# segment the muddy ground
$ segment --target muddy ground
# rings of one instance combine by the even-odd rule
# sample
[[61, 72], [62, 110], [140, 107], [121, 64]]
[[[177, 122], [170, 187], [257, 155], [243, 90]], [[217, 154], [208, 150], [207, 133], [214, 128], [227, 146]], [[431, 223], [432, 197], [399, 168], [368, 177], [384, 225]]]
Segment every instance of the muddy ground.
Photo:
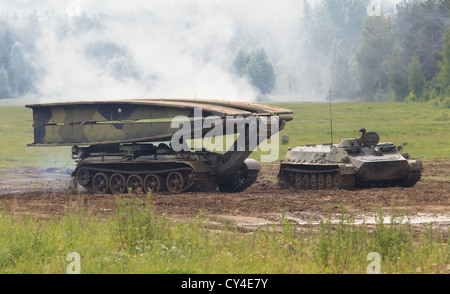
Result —
[[[153, 194], [151, 200], [155, 212], [179, 220], [184, 220], [198, 216], [199, 212], [208, 214], [212, 222], [219, 224], [227, 220], [232, 221], [241, 227], [250, 229], [265, 224], [279, 223], [282, 213], [296, 225], [318, 224], [322, 219], [326, 219], [330, 211], [334, 214], [332, 219], [338, 219], [341, 204], [348, 213], [355, 216], [355, 222], [373, 223], [373, 214], [380, 205], [385, 209], [388, 218], [394, 196], [397, 209], [409, 211], [411, 224], [416, 225], [418, 229], [423, 228], [423, 224], [431, 222], [446, 232], [450, 222], [450, 160], [425, 161], [421, 180], [412, 188], [393, 187], [389, 188], [370, 188], [349, 190], [304, 190], [300, 191], [290, 190], [280, 190], [277, 183], [278, 165], [264, 165], [257, 182], [244, 192], [234, 194], [194, 192], [177, 195]], [[0, 208], [18, 213], [32, 215], [43, 219], [66, 214], [73, 207], [81, 208], [90, 214], [102, 217], [113, 215], [116, 208], [114, 196], [69, 192], [70, 168], [45, 168], [23, 167], [13, 169], [0, 168]]]

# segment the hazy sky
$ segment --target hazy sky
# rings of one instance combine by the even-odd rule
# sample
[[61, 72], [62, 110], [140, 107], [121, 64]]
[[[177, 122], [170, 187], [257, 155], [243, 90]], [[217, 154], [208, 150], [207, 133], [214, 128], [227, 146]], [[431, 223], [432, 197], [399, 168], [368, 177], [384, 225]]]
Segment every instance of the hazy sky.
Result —
[[[230, 73], [230, 63], [241, 46], [251, 49], [264, 48], [276, 68], [279, 95], [286, 86], [289, 74], [294, 74], [296, 65], [292, 63], [294, 53], [298, 51], [299, 42], [292, 42], [301, 32], [302, 1], [298, 0], [155, 0], [151, 1], [137, 0], [110, 0], [106, 1], [84, 0], [59, 1], [55, 0], [20, 0], [10, 1], [0, 0], [0, 11], [10, 14], [27, 15], [35, 10], [39, 16], [46, 12], [76, 16], [84, 12], [90, 17], [99, 13], [112, 14], [119, 17], [105, 20], [103, 26], [88, 31], [82, 35], [69, 36], [61, 40], [57, 33], [57, 21], [40, 17], [44, 31], [37, 45], [39, 59], [35, 61], [38, 67], [44, 69], [45, 74], [37, 87], [45, 100], [64, 100], [161, 97], [210, 98], [237, 100], [254, 100], [258, 92], [244, 79], [239, 79]], [[107, 64], [100, 64], [86, 57], [86, 48], [100, 42], [115, 44], [125, 52]], [[111, 71], [121, 66], [136, 73], [137, 78], [117, 79]], [[393, 0], [378, 0], [384, 7], [388, 5], [391, 10]], [[321, 2], [310, 0], [313, 5]]]
[[[16, 0], [12, 1], [0, 0], [0, 11], [6, 11], [20, 13], [29, 13], [35, 10], [43, 12], [47, 10], [62, 13], [66, 13], [70, 14], [77, 13], [84, 11], [89, 14], [133, 11], [136, 9], [156, 9], [162, 6], [169, 7], [177, 5], [184, 5], [188, 3], [194, 3], [208, 6], [220, 4], [221, 5], [245, 6], [249, 3], [256, 4], [253, 0], [214, 0], [210, 1], [206, 0], [129, 0], [125, 1], [121, 0], [42, 0]], [[292, 4], [292, 2], [284, 0], [272, 1], [260, 0], [255, 7], [271, 10], [278, 6], [279, 7]], [[389, 9], [402, 0], [375, 0], [371, 2], [379, 2], [385, 9]], [[313, 5], [318, 3], [322, 0], [308, 0]]]

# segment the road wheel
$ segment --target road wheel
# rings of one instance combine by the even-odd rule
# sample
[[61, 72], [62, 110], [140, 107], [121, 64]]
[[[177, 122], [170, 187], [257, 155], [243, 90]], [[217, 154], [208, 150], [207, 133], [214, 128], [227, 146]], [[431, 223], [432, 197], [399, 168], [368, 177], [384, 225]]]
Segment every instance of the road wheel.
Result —
[[325, 178], [324, 174], [318, 174], [317, 177], [317, 185], [318, 189], [324, 189], [325, 187]]
[[126, 188], [126, 181], [125, 177], [121, 174], [113, 174], [110, 179], [109, 183], [110, 189], [113, 194], [119, 194], [124, 193], [124, 192]]
[[303, 189], [303, 184], [302, 175], [301, 173], [297, 173], [295, 174], [294, 183], [294, 187], [298, 189]]
[[325, 176], [325, 188], [329, 190], [333, 188], [333, 178], [331, 173], [327, 173]]
[[81, 186], [86, 187], [89, 185], [90, 180], [90, 176], [91, 176], [89, 171], [87, 168], [81, 167], [77, 172], [76, 176], [76, 180]]
[[310, 179], [309, 174], [303, 174], [302, 177], [303, 185], [304, 189], [309, 189], [310, 187]]
[[139, 175], [133, 174], [134, 175], [130, 175], [127, 180], [127, 191], [131, 193], [142, 193], [143, 191], [143, 183], [142, 179]]
[[160, 176], [155, 174], [150, 174], [146, 176], [144, 180], [144, 191], [147, 193], [156, 193], [161, 191], [162, 189], [162, 180]]
[[95, 194], [103, 194], [108, 192], [108, 176], [105, 174], [100, 172], [94, 175], [92, 182], [92, 188]]
[[315, 174], [311, 174], [310, 177], [310, 188], [313, 190], [317, 189], [317, 175]]
[[339, 173], [334, 173], [333, 176], [333, 187], [336, 189], [342, 189], [342, 179]]
[[167, 177], [166, 181], [166, 185], [169, 192], [171, 193], [178, 194], [182, 192], [183, 192], [184, 184], [185, 183], [183, 175], [179, 172], [171, 172]]

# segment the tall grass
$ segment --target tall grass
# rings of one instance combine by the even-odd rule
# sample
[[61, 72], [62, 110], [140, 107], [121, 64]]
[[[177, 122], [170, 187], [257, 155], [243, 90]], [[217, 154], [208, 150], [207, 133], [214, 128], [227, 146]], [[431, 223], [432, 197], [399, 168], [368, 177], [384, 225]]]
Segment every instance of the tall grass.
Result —
[[280, 223], [262, 226], [253, 231], [246, 231], [231, 221], [219, 226], [210, 221], [208, 215], [200, 212], [195, 220], [176, 221], [154, 213], [149, 196], [141, 198], [132, 195], [117, 198], [117, 213], [109, 219], [96, 219], [75, 208], [64, 217], [42, 220], [3, 211], [0, 215], [0, 272], [5, 273], [65, 273], [68, 265], [67, 256], [72, 251], [81, 255], [81, 273], [243, 273], [247, 274], [282, 273], [365, 273], [368, 265], [367, 256], [371, 251], [381, 255], [381, 273], [448, 273], [449, 267], [448, 243], [439, 230], [431, 225], [427, 225], [423, 233], [417, 234], [402, 213], [391, 207], [391, 223], [383, 223], [384, 216], [382, 206], [376, 212], [377, 220], [375, 225], [356, 225], [352, 215], [342, 209], [337, 223], [333, 223], [331, 213], [318, 227], [310, 225], [300, 229], [283, 216]]
[[[384, 222], [386, 209], [379, 207], [373, 210], [377, 218], [374, 225], [356, 225], [353, 216], [341, 208], [337, 224], [331, 221], [335, 217], [331, 214], [318, 226], [310, 225], [300, 229], [283, 216], [280, 223], [260, 227], [253, 231], [247, 231], [230, 221], [220, 226], [210, 221], [207, 213], [200, 212], [195, 220], [175, 221], [163, 215], [156, 215], [153, 210], [151, 197], [138, 197], [132, 195], [116, 198], [116, 214], [108, 219], [97, 218], [74, 206], [65, 216], [42, 220], [29, 215], [21, 215], [4, 211], [0, 211], [0, 273], [65, 273], [68, 265], [67, 256], [71, 251], [81, 254], [81, 273], [365, 273], [368, 264], [367, 255], [373, 251], [381, 255], [381, 273], [448, 273], [450, 264], [448, 252], [448, 231], [444, 234], [432, 224], [424, 225], [422, 233], [418, 234], [408, 221], [408, 215], [396, 209], [394, 201], [390, 210], [391, 218], [389, 223]], [[333, 107], [333, 137], [336, 144], [339, 138], [356, 137], [360, 127], [379, 132], [382, 141], [391, 141], [397, 144], [408, 140], [407, 153], [424, 159], [449, 158], [449, 138], [450, 124], [446, 110], [429, 104], [409, 103], [335, 103]], [[33, 141], [32, 117], [31, 110], [16, 106], [0, 106], [0, 167], [31, 166], [71, 166], [70, 148], [30, 148], [25, 145]], [[281, 134], [289, 137], [289, 143], [280, 145], [279, 159], [284, 157], [287, 147], [313, 143], [319, 144], [330, 141], [328, 103], [282, 103], [277, 105], [294, 110], [294, 120], [288, 123]], [[260, 158], [258, 150], [251, 156]]]

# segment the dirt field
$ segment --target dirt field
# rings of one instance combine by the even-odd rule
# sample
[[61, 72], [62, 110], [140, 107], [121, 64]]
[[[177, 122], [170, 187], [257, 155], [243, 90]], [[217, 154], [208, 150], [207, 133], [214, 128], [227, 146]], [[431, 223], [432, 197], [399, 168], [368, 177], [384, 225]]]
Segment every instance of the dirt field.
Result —
[[[381, 204], [386, 211], [388, 218], [393, 197], [396, 199], [396, 207], [400, 209], [407, 208], [411, 215], [410, 222], [420, 229], [423, 223], [432, 222], [446, 231], [450, 223], [450, 160], [425, 161], [422, 178], [413, 188], [376, 188], [351, 190], [310, 191], [279, 190], [277, 182], [278, 165], [265, 165], [256, 183], [244, 192], [235, 194], [216, 193], [189, 193], [178, 195], [152, 195], [152, 201], [155, 212], [177, 219], [186, 219], [196, 217], [200, 211], [208, 214], [212, 222], [221, 223], [229, 219], [243, 228], [252, 228], [258, 225], [276, 223], [280, 221], [282, 211], [294, 223], [300, 226], [308, 224], [317, 224], [321, 219], [325, 219], [331, 208], [334, 218], [338, 219], [341, 203], [348, 212], [355, 214], [355, 222], [370, 223], [374, 221], [372, 212]], [[72, 206], [81, 207], [90, 214], [101, 216], [113, 215], [115, 208], [115, 201], [113, 195], [99, 195], [69, 192], [70, 169], [53, 168], [47, 169], [25, 168], [0, 169], [0, 208], [26, 214], [31, 214], [39, 218], [45, 218], [64, 215]]]

